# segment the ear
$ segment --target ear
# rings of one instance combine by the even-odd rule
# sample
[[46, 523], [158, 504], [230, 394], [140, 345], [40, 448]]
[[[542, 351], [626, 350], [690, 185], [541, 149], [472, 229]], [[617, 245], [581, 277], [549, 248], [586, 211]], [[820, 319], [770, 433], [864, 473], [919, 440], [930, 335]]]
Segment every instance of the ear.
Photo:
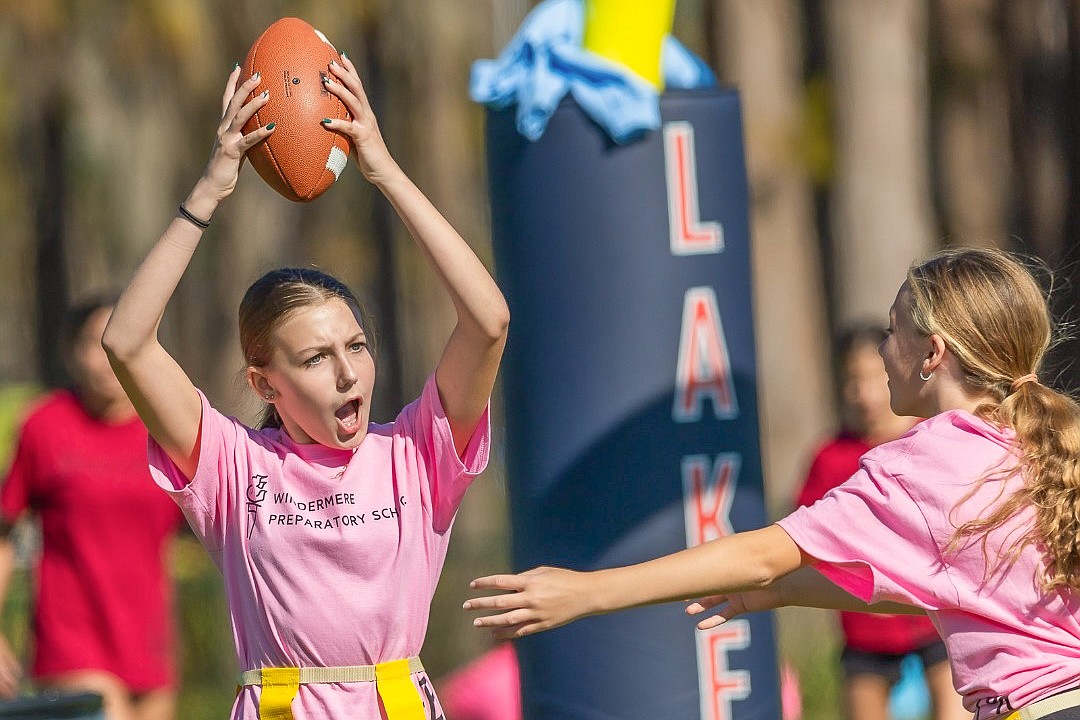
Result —
[[267, 377], [259, 368], [252, 366], [248, 366], [246, 373], [247, 379], [249, 384], [256, 394], [263, 400], [271, 404], [277, 396], [277, 393]]
[[944, 360], [947, 350], [947, 346], [943, 338], [937, 334], [931, 334], [927, 339], [927, 347], [922, 366], [922, 372], [927, 375], [935, 371], [941, 364]]

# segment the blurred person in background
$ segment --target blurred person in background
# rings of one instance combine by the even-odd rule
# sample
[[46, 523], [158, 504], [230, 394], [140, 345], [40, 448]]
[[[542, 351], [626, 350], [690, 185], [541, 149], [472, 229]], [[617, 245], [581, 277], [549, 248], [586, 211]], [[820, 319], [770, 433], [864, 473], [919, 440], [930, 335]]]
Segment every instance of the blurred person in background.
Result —
[[[95, 692], [103, 697], [107, 720], [170, 720], [175, 717], [176, 676], [172, 592], [165, 565], [169, 541], [184, 520], [177, 506], [157, 491], [147, 468], [147, 432], [113, 373], [101, 345], [101, 336], [112, 310], [113, 298], [94, 298], [68, 310], [61, 341], [72, 388], [55, 390], [34, 403], [21, 425], [12, 463], [0, 489], [0, 604], [7, 597], [17, 558], [9, 532], [20, 518], [32, 514], [40, 526], [41, 552], [35, 564], [30, 675], [38, 689], [67, 693]], [[6, 638], [0, 636], [0, 697], [14, 697], [20, 689], [22, 669]]]
[[[946, 648], [933, 624], [925, 615], [888, 615], [840, 611], [839, 616], [843, 639], [843, 647], [840, 660], [844, 675], [843, 695], [848, 719], [853, 720], [887, 720], [890, 716], [890, 693], [901, 677], [901, 664], [905, 657], [914, 653], [921, 659], [935, 720], [970, 718], [953, 686]], [[848, 330], [839, 338], [834, 351], [836, 386], [839, 392], [841, 427], [840, 432], [817, 450], [796, 501], [797, 506], [809, 506], [856, 473], [861, 456], [877, 445], [897, 439], [913, 427], [916, 418], [896, 416], [891, 409], [887, 375], [877, 348], [886, 340], [886, 330], [870, 325], [857, 325]]]

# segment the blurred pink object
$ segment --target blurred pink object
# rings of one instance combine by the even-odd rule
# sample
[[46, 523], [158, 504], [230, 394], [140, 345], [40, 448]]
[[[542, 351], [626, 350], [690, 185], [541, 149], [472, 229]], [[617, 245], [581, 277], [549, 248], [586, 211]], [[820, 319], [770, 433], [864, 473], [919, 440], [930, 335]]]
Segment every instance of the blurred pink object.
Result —
[[802, 713], [801, 691], [797, 672], [785, 661], [781, 668], [781, 703], [783, 720], [801, 720]]
[[517, 658], [512, 644], [506, 643], [494, 648], [465, 666], [453, 672], [439, 683], [439, 694], [446, 717], [450, 720], [522, 720], [522, 711]]

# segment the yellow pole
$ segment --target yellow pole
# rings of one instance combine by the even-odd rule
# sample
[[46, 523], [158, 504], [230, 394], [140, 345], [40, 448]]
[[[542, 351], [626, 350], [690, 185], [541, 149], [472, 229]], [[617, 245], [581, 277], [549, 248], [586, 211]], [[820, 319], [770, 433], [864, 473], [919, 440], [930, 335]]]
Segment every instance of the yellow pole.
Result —
[[675, 0], [585, 0], [585, 21], [583, 47], [607, 59], [622, 65], [652, 85], [659, 91], [663, 91], [663, 78], [661, 70], [661, 50], [663, 38], [670, 33], [674, 16]]

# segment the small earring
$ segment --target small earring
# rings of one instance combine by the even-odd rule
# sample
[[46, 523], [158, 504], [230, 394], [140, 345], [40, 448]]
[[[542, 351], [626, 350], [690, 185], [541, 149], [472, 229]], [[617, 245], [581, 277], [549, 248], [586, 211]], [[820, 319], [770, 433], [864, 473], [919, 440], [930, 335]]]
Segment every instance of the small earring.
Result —
[[275, 395], [271, 393], [269, 394], [264, 395], [264, 397], [266, 400], [270, 400], [274, 399]]
[[933, 374], [933, 371], [925, 375], [920, 371], [919, 375], [920, 379], [924, 381], [924, 382], [930, 380]]

